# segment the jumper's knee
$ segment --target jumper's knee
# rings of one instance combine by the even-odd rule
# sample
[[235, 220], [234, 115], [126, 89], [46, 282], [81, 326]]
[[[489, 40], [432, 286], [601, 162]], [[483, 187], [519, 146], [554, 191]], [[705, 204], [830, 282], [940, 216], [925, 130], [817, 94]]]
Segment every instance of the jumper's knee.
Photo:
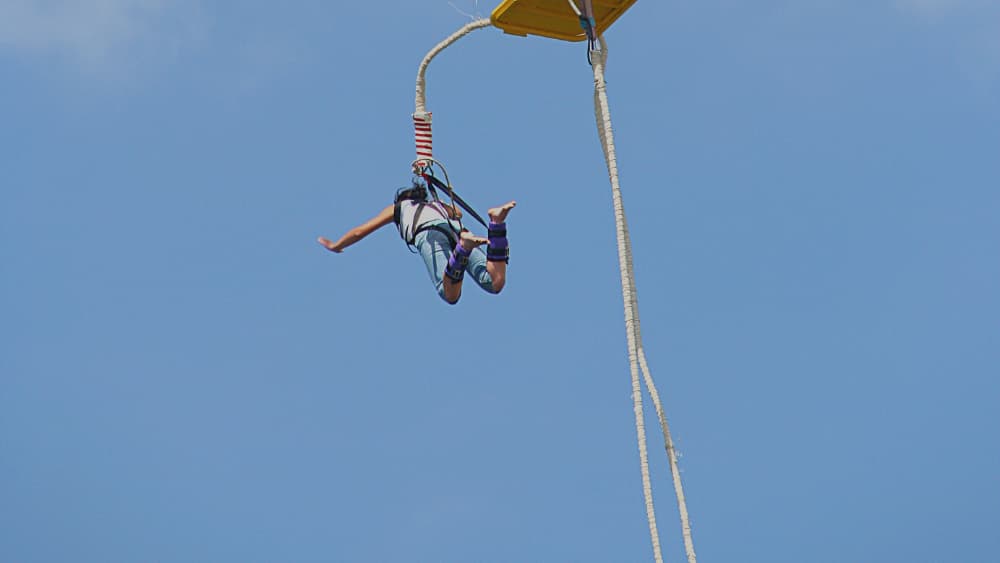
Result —
[[447, 293], [443, 284], [439, 287], [437, 292], [440, 298], [448, 304], [453, 305], [457, 304], [461, 296], [461, 294], [450, 296]]
[[494, 275], [492, 278], [492, 288], [494, 294], [498, 294], [502, 291], [505, 286], [505, 276], [498, 276]]

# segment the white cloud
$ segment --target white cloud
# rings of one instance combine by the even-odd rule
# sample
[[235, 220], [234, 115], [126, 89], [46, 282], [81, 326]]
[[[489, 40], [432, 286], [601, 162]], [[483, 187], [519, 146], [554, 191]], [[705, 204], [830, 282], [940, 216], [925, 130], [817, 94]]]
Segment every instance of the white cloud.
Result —
[[0, 52], [4, 51], [35, 55], [42, 54], [60, 56], [87, 69], [98, 69], [119, 63], [136, 62], [147, 56], [172, 56], [199, 37], [201, 22], [198, 0], [0, 0]]

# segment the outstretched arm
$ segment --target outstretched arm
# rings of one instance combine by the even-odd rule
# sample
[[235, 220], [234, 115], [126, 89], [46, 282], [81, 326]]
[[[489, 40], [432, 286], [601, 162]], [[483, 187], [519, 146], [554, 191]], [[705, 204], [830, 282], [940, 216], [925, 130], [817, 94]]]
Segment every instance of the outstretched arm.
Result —
[[318, 242], [331, 251], [336, 253], [340, 253], [347, 247], [359, 241], [381, 227], [393, 222], [393, 217], [394, 205], [389, 205], [373, 218], [359, 226], [352, 229], [343, 235], [340, 239], [335, 242], [329, 240], [323, 237], [318, 237]]

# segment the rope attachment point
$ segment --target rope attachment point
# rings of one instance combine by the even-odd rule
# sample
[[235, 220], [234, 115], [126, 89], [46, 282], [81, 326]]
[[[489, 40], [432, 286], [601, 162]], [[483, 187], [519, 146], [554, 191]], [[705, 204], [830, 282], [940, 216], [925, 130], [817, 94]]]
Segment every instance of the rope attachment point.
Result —
[[417, 174], [421, 173], [433, 160], [432, 116], [431, 112], [419, 111], [412, 115], [414, 127], [416, 154], [416, 159], [413, 164], [413, 171]]

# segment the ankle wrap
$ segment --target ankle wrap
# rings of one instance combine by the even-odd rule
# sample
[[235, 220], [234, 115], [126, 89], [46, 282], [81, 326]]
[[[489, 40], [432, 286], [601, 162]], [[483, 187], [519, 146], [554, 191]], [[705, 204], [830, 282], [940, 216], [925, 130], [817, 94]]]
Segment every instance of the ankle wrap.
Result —
[[464, 249], [462, 245], [458, 243], [449, 258], [448, 263], [445, 269], [445, 275], [454, 282], [458, 282], [462, 281], [469, 259], [471, 252]]
[[495, 223], [491, 222], [488, 227], [487, 261], [498, 261], [509, 262], [509, 245], [507, 236], [506, 223]]

